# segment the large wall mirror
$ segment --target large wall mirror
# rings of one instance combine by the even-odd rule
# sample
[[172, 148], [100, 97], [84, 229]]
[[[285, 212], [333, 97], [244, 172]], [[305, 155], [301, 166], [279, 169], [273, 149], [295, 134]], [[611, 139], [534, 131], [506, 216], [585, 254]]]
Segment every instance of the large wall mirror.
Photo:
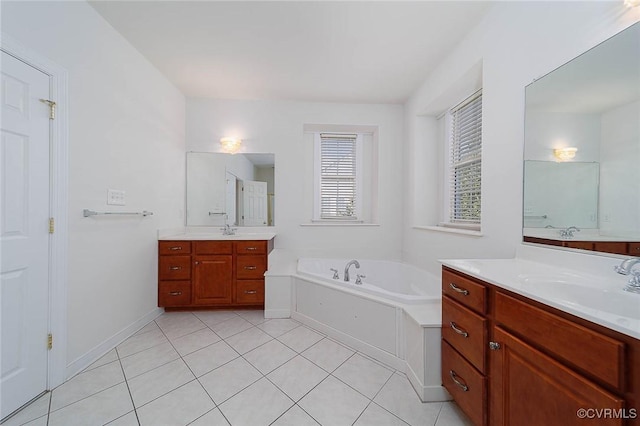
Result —
[[275, 160], [274, 154], [234, 154], [187, 152], [186, 226], [223, 226], [227, 223], [231, 226], [273, 226], [275, 222], [275, 194], [274, 190]]
[[640, 255], [640, 23], [637, 23], [527, 86], [526, 95], [523, 228], [524, 241], [619, 254]]

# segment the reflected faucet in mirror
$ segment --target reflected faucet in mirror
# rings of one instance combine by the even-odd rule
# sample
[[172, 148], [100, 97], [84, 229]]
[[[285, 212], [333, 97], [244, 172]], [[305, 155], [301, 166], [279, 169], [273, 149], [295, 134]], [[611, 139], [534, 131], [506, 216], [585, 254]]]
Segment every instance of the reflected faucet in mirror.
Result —
[[580, 229], [574, 226], [571, 226], [567, 228], [559, 231], [560, 236], [563, 238], [573, 238], [574, 236], [574, 232], [578, 231], [579, 233]]

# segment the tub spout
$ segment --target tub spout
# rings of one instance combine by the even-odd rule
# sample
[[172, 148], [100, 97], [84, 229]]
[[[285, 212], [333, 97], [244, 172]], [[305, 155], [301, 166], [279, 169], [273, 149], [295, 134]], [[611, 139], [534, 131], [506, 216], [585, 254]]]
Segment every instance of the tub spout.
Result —
[[349, 282], [350, 280], [349, 273], [349, 269], [351, 265], [355, 265], [356, 269], [360, 269], [360, 265], [358, 261], [356, 260], [350, 260], [345, 267], [344, 277], [344, 281]]

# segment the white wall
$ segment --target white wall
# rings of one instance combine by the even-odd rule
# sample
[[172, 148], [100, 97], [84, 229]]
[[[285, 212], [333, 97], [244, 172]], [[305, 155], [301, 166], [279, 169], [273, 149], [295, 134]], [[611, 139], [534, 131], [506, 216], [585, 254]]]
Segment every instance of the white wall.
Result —
[[[524, 126], [524, 89], [527, 84], [625, 28], [640, 19], [640, 8], [630, 9], [625, 7], [622, 1], [605, 2], [500, 2], [494, 5], [485, 17], [426, 80], [424, 84], [405, 105], [405, 129], [407, 145], [404, 154], [406, 180], [403, 255], [405, 260], [437, 273], [439, 269], [438, 258], [466, 258], [512, 257], [521, 240], [522, 214], [522, 162]], [[417, 117], [478, 64], [482, 62], [483, 96], [483, 161], [482, 238], [413, 228], [420, 220], [415, 213], [424, 210], [423, 206], [437, 201], [437, 186], [432, 180], [418, 181], [413, 177], [419, 169], [436, 170], [438, 156], [437, 147], [424, 141], [425, 124]]]
[[[181, 226], [184, 206], [184, 143], [185, 99], [168, 81], [85, 2], [2, 2], [2, 31], [24, 45], [66, 68], [69, 74], [69, 158], [69, 270], [68, 293], [68, 349], [69, 373], [93, 356], [100, 345], [157, 308], [157, 228]], [[82, 209], [106, 210], [119, 208], [105, 205], [108, 188], [126, 190], [127, 205], [119, 210], [151, 210], [154, 217], [115, 217], [82, 218]]]
[[[401, 254], [402, 182], [403, 107], [398, 105], [367, 105], [273, 101], [253, 101], [188, 98], [187, 103], [187, 150], [204, 152], [219, 151], [218, 140], [224, 136], [237, 136], [243, 138], [243, 152], [275, 153], [276, 231], [275, 248], [291, 250], [296, 255], [304, 255], [384, 258], [399, 259]], [[313, 143], [305, 143], [302, 127], [307, 124], [379, 126], [378, 151], [378, 176], [379, 180], [377, 226], [300, 226], [311, 222], [313, 207]]]

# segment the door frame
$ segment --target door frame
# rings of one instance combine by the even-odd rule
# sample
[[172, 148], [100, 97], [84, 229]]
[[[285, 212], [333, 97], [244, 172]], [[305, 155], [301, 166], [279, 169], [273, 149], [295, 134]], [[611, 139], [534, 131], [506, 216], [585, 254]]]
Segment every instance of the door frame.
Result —
[[48, 367], [47, 390], [51, 390], [66, 381], [67, 329], [67, 293], [68, 271], [68, 177], [69, 172], [68, 107], [68, 73], [66, 69], [38, 53], [26, 47], [2, 31], [0, 35], [0, 49], [6, 53], [48, 75], [49, 83], [50, 99], [56, 101], [56, 118], [50, 121], [50, 178], [49, 201], [50, 217], [55, 218], [55, 232], [49, 235], [49, 305], [48, 328], [53, 337], [53, 346], [48, 355]]

